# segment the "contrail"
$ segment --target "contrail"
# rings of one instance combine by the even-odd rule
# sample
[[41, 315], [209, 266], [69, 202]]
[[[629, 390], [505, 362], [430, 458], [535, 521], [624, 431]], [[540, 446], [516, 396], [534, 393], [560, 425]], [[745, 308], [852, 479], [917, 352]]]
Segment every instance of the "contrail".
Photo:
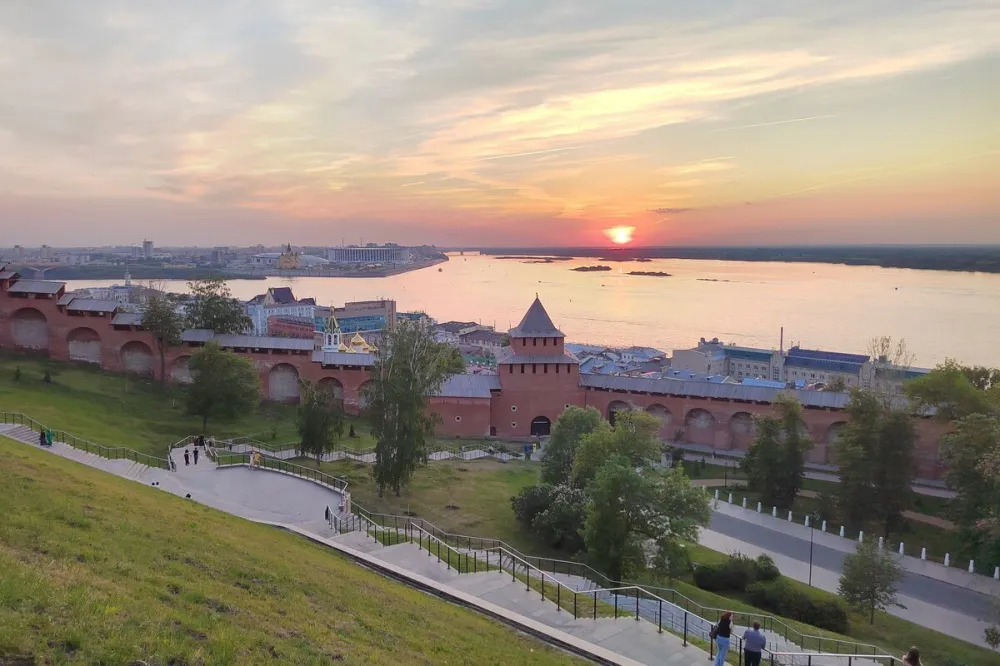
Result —
[[507, 154], [480, 158], [481, 161], [497, 160], [504, 159], [528, 156], [561, 152], [568, 151], [580, 148], [582, 146], [572, 146], [570, 147], [549, 149], [526, 152]]
[[791, 119], [775, 121], [739, 126], [725, 128], [714, 130], [714, 132], [720, 132], [747, 129], [786, 124], [833, 118], [838, 117], [835, 115], [821, 115]]

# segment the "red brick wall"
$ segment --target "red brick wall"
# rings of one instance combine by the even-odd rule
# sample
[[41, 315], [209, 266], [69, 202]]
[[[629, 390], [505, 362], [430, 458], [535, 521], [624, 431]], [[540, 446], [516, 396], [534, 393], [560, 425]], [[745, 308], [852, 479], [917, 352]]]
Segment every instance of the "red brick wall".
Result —
[[[747, 416], [770, 413], [770, 405], [701, 399], [621, 393], [582, 388], [579, 384], [579, 369], [574, 365], [568, 373], [564, 364], [557, 375], [551, 365], [547, 374], [539, 364], [533, 374], [529, 365], [523, 375], [517, 365], [512, 374], [507, 365], [500, 368], [501, 391], [491, 399], [431, 398], [432, 408], [442, 416], [439, 432], [444, 436], [481, 437], [494, 428], [498, 437], [527, 438], [533, 418], [543, 415], [554, 423], [567, 405], [594, 405], [606, 419], [613, 402], [660, 411], [664, 407], [670, 414], [660, 434], [670, 440], [677, 429], [684, 430], [684, 441], [709, 445], [721, 450], [745, 450], [752, 440], [752, 430], [746, 430]], [[0, 290], [0, 348], [16, 348], [12, 327], [14, 314], [22, 308], [33, 308], [45, 316], [48, 338], [40, 352], [58, 360], [70, 361], [69, 336], [78, 327], [90, 328], [99, 336], [101, 366], [110, 371], [124, 371], [123, 347], [147, 349], [152, 356], [152, 372], [158, 379], [161, 369], [155, 343], [147, 332], [111, 327], [110, 316], [71, 316], [57, 308], [55, 299], [21, 299]], [[361, 411], [361, 390], [370, 373], [364, 368], [325, 368], [311, 360], [311, 355], [248, 353], [260, 373], [262, 395], [268, 399], [272, 369], [281, 363], [293, 366], [299, 377], [314, 382], [330, 377], [340, 382], [346, 411], [354, 415]], [[815, 445], [807, 457], [813, 463], [835, 463], [831, 445], [837, 425], [847, 420], [843, 410], [806, 409], [806, 422]], [[916, 452], [918, 477], [939, 479], [943, 470], [938, 457], [939, 438], [949, 430], [949, 426], [929, 419], [919, 419], [920, 440]], [[169, 377], [182, 357], [189, 357], [197, 348], [179, 347], [167, 351], [167, 372]], [[704, 410], [711, 418], [693, 419], [693, 410]], [[695, 427], [704, 422], [708, 427]]]
[[431, 407], [441, 418], [437, 430], [438, 434], [442, 436], [469, 438], [480, 438], [490, 435], [490, 416], [491, 400], [487, 398], [458, 398], [432, 397], [429, 401]]
[[307, 324], [303, 323], [294, 323], [280, 320], [278, 316], [272, 316], [267, 319], [267, 334], [271, 336], [277, 336], [297, 338], [312, 339], [315, 334], [315, 325], [311, 323]]

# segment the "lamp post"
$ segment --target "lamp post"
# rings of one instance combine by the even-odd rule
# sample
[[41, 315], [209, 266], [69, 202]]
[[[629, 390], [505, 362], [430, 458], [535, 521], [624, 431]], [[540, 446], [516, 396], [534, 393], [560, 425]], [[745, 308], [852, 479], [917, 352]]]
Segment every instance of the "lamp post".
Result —
[[819, 513], [814, 511], [810, 517], [810, 541], [809, 564], [808, 585], [811, 586], [812, 576], [813, 560], [814, 540], [815, 524], [819, 518]]

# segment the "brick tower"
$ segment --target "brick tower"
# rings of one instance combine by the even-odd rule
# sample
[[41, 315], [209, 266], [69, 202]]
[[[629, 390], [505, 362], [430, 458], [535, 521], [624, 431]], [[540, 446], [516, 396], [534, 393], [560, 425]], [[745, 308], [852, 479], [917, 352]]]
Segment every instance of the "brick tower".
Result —
[[555, 326], [537, 296], [518, 326], [509, 331], [511, 342], [509, 347], [503, 348], [498, 356], [498, 369], [501, 391], [492, 401], [491, 422], [497, 436], [522, 437], [548, 435], [552, 425], [565, 408], [571, 404], [582, 405], [584, 400], [583, 391], [579, 384], [579, 361], [564, 349], [565, 335]]

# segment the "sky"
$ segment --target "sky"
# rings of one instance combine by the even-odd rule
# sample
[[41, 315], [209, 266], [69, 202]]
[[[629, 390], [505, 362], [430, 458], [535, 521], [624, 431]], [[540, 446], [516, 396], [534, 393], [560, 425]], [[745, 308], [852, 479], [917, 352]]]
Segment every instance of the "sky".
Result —
[[604, 245], [611, 227], [632, 227], [609, 237], [642, 245], [738, 245], [860, 243], [1000, 243], [1000, 0], [755, 0], [253, 0], [144, 2], [35, 0], [0, 4], [0, 244], [61, 245], [131, 244], [150, 237], [159, 245], [337, 244], [376, 241], [443, 245]]

